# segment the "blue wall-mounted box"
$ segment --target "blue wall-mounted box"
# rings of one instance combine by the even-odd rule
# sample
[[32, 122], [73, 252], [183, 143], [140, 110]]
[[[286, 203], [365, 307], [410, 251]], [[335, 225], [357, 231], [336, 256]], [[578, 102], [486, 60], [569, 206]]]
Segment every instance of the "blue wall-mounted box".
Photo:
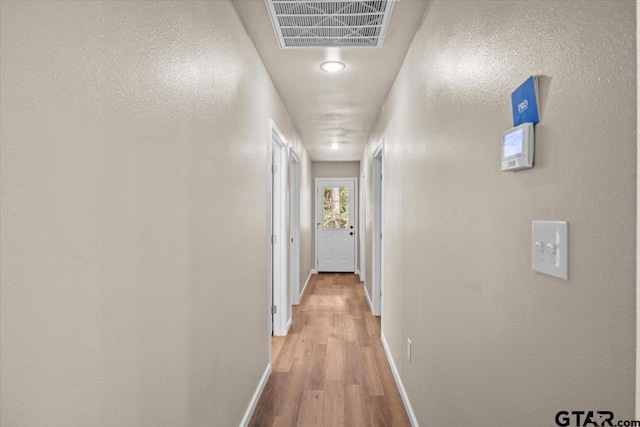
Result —
[[537, 77], [531, 76], [511, 94], [513, 119], [513, 126], [516, 127], [526, 122], [530, 122], [535, 124], [539, 123], [538, 83]]

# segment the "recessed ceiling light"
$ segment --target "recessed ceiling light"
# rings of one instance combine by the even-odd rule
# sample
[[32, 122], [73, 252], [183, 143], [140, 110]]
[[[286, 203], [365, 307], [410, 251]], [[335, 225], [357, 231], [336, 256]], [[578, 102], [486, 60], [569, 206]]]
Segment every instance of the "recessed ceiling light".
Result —
[[331, 144], [331, 149], [336, 150], [340, 147], [339, 146], [338, 143], [335, 142]]
[[332, 73], [341, 71], [345, 69], [345, 64], [339, 61], [327, 61], [320, 64], [320, 67], [323, 71]]

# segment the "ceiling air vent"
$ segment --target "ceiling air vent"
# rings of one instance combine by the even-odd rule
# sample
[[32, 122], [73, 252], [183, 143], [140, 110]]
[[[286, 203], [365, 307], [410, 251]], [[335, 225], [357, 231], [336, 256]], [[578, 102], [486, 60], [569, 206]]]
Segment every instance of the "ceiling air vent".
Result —
[[338, 47], [382, 47], [394, 0], [363, 1], [309, 0], [265, 0], [281, 48]]

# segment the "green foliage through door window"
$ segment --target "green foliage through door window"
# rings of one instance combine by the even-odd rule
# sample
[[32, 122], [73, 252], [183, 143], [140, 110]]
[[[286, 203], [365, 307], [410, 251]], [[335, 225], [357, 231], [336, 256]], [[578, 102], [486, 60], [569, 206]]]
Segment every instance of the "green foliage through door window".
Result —
[[349, 209], [348, 205], [349, 195], [349, 187], [324, 187], [324, 201], [323, 228], [328, 229], [345, 229], [348, 227], [349, 219]]

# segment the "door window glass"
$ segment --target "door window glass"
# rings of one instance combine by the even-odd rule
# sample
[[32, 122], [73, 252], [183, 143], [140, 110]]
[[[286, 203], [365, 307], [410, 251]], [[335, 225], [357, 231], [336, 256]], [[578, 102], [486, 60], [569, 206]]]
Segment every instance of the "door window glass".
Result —
[[323, 224], [323, 228], [328, 229], [344, 229], [348, 228], [349, 218], [349, 187], [325, 187], [324, 190]]

